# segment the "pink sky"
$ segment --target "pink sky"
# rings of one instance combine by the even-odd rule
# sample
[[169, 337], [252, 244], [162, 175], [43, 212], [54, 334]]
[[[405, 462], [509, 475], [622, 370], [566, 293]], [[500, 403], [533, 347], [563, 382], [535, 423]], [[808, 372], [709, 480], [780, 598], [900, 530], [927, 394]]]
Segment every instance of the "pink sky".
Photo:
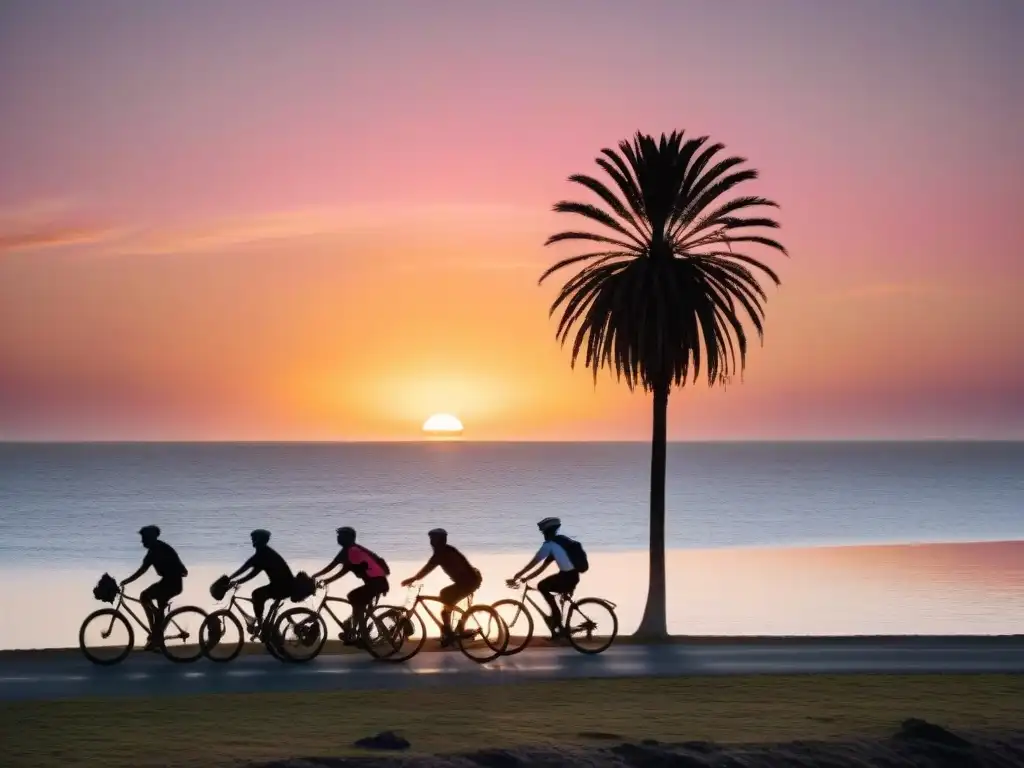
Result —
[[766, 344], [752, 355], [745, 382], [722, 393], [696, 388], [675, 396], [670, 414], [670, 438], [1024, 437], [1024, 221], [1023, 5], [1012, 0], [826, 3], [785, 1], [515, 3], [174, 2], [8, 0], [0, 15], [0, 439], [403, 439], [433, 410], [457, 412], [472, 439], [646, 439], [650, 426], [647, 400], [603, 378], [596, 388], [557, 346], [546, 310], [556, 288], [535, 281], [556, 254], [541, 243], [561, 225], [549, 206], [569, 193], [568, 174], [592, 171], [596, 152], [637, 130], [708, 133], [762, 171], [755, 189], [777, 200], [790, 260], [777, 264], [784, 286], [770, 292]]

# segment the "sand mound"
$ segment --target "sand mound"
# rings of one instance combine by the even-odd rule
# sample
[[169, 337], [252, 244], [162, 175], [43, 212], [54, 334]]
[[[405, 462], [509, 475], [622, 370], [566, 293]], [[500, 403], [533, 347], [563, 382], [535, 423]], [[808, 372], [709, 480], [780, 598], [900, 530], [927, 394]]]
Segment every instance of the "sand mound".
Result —
[[[876, 768], [1008, 768], [1024, 765], [1024, 732], [1005, 734], [954, 733], [942, 727], [919, 720], [906, 720], [891, 737], [829, 742], [797, 742], [767, 745], [723, 746], [700, 742], [619, 744], [599, 747], [546, 747], [485, 750], [471, 753], [431, 756], [376, 756], [341, 758], [308, 757], [253, 764], [251, 768], [353, 768], [357, 766], [380, 768], [391, 766], [406, 768], [500, 768], [576, 766], [594, 768], [780, 768], [811, 766], [823, 768]], [[615, 738], [610, 734], [601, 734], [602, 739]]]

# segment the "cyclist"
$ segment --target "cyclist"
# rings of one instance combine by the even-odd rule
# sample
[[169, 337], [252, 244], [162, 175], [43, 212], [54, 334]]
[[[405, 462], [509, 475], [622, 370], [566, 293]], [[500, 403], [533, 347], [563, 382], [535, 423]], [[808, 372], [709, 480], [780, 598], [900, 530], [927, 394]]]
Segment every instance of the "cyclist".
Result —
[[544, 538], [544, 542], [532, 560], [513, 577], [506, 582], [508, 586], [515, 588], [526, 573], [539, 564], [536, 570], [524, 578], [531, 579], [541, 574], [554, 561], [557, 565], [560, 571], [538, 582], [537, 588], [549, 606], [551, 614], [545, 618], [553, 637], [558, 637], [562, 631], [561, 613], [555, 601], [555, 594], [571, 594], [579, 584], [580, 574], [566, 547], [574, 545], [579, 546], [573, 540], [558, 534], [562, 522], [556, 517], [546, 517], [537, 524]]
[[[253, 590], [251, 595], [256, 623], [252, 630], [263, 637], [263, 610], [268, 599], [277, 602], [290, 598], [294, 587], [294, 575], [284, 558], [275, 550], [269, 546], [270, 532], [263, 529], [258, 529], [251, 532], [250, 536], [255, 552], [237, 571], [229, 576], [231, 588], [249, 581], [264, 572], [268, 578], [268, 583]], [[239, 575], [251, 569], [249, 574], [236, 580]]]
[[445, 606], [441, 613], [443, 626], [441, 643], [442, 647], [449, 645], [455, 640], [451, 625], [451, 611], [448, 607], [475, 593], [482, 583], [482, 577], [480, 573], [459, 550], [447, 543], [448, 535], [443, 528], [434, 528], [427, 533], [433, 553], [429, 560], [417, 574], [401, 582], [402, 586], [406, 587], [421, 580], [438, 567], [452, 580], [452, 584], [440, 590], [439, 597]]
[[189, 574], [177, 552], [172, 546], [160, 539], [161, 531], [157, 525], [146, 525], [139, 530], [142, 546], [148, 550], [138, 570], [119, 584], [123, 588], [140, 578], [151, 566], [161, 578], [143, 590], [139, 598], [143, 605], [150, 627], [146, 645], [147, 650], [155, 650], [157, 632], [162, 629], [163, 616], [171, 599], [183, 592], [183, 578]]
[[341, 570], [335, 575], [322, 581], [327, 586], [350, 572], [359, 577], [364, 583], [347, 594], [352, 607], [352, 615], [342, 628], [342, 641], [348, 645], [356, 644], [358, 640], [355, 635], [354, 629], [362, 626], [362, 620], [369, 605], [375, 598], [387, 594], [390, 588], [386, 577], [391, 573], [386, 562], [374, 552], [356, 544], [356, 532], [353, 528], [347, 526], [336, 529], [337, 541], [341, 549], [333, 560], [325, 567], [311, 576], [317, 580], [341, 564]]

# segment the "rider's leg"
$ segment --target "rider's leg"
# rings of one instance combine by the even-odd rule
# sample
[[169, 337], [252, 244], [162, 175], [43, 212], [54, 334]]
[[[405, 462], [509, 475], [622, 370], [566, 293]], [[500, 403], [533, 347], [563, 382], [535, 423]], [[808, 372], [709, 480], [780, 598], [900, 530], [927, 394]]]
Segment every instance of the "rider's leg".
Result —
[[471, 583], [453, 583], [439, 592], [439, 597], [445, 605], [441, 612], [444, 638], [450, 639], [454, 634], [451, 624], [451, 611], [448, 606], [455, 606], [460, 602], [476, 592], [480, 585], [480, 580], [476, 579]]
[[360, 632], [368, 605], [376, 592], [370, 584], [363, 584], [348, 593], [348, 598], [352, 606], [352, 614], [346, 626], [343, 625], [343, 633], [342, 638], [347, 644], [351, 644], [359, 639], [358, 636]]
[[571, 593], [578, 584], [579, 576], [576, 571], [561, 571], [538, 582], [537, 588], [544, 598], [550, 609], [550, 616], [546, 620], [553, 633], [559, 632], [562, 627], [562, 615], [555, 599], [555, 594], [563, 595]]
[[454, 583], [442, 589], [441, 589], [438, 595], [443, 604], [441, 612], [442, 624], [443, 642], [448, 640], [453, 636], [453, 631], [451, 625], [451, 610], [449, 606], [456, 606], [457, 603], [469, 596], [474, 590], [458, 583]]
[[271, 584], [267, 584], [253, 590], [251, 596], [255, 617], [256, 628], [259, 629], [262, 625], [264, 608], [268, 600], [272, 599], [274, 590]]
[[183, 589], [183, 584], [181, 580], [166, 580], [161, 581], [162, 587], [156, 597], [156, 603], [152, 626], [154, 635], [161, 633], [166, 616], [168, 607], [171, 600], [182, 593]]
[[146, 647], [149, 648], [153, 646], [157, 633], [160, 628], [158, 622], [158, 610], [157, 605], [160, 599], [162, 591], [162, 581], [158, 581], [148, 587], [141, 592], [139, 597], [146, 615], [148, 626], [148, 634], [146, 643]]
[[537, 588], [548, 605], [551, 612], [545, 620], [552, 632], [556, 632], [561, 628], [562, 622], [561, 612], [555, 600], [555, 594], [561, 594], [565, 592], [565, 581], [562, 571], [548, 577], [537, 583]]

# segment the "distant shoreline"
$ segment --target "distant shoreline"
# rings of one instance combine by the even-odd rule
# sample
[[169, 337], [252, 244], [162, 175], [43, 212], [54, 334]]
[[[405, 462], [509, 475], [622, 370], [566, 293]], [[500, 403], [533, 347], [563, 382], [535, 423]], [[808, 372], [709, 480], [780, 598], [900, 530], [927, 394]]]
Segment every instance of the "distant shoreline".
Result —
[[[311, 440], [93, 440], [0, 440], [0, 447], [39, 446], [90, 446], [95, 445], [128, 446], [158, 445], [175, 446], [355, 446], [438, 445], [439, 441], [426, 437], [383, 440], [355, 440], [333, 439]], [[762, 438], [710, 440], [669, 440], [668, 445], [922, 445], [953, 444], [994, 445], [1024, 445], [1024, 438], [917, 438], [909, 439], [869, 438], [802, 438], [772, 439]], [[648, 445], [650, 441], [642, 439], [632, 440], [475, 440], [471, 438], [461, 437], [440, 442], [446, 445], [463, 443], [477, 445]]]

